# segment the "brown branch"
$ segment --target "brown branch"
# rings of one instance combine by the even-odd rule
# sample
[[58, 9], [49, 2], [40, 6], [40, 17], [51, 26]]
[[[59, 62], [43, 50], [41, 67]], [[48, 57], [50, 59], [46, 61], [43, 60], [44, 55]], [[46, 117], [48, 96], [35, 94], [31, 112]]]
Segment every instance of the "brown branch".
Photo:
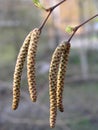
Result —
[[55, 5], [47, 9], [44, 10], [47, 12], [49, 12], [47, 16], [39, 28], [40, 32], [42, 30], [48, 19], [51, 14], [55, 8], [62, 4], [62, 3], [66, 1], [67, 0], [64, 0]]
[[90, 21], [98, 16], [98, 14], [97, 14], [93, 16], [84, 22], [79, 25], [75, 27], [73, 27], [73, 32], [69, 39], [68, 40], [68, 44], [70, 42], [73, 37], [76, 33], [78, 29]]

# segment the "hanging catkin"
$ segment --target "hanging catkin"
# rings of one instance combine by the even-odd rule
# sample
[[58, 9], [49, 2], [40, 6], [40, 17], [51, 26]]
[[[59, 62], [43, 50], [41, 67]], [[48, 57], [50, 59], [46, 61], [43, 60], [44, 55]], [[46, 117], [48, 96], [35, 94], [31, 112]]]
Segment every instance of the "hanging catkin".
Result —
[[37, 49], [38, 42], [40, 35], [41, 32], [40, 31], [38, 28], [35, 28], [32, 33], [30, 41], [30, 46], [29, 44], [27, 59], [27, 71], [28, 83], [30, 95], [31, 100], [34, 102], [36, 102], [37, 96], [36, 86], [36, 82], [35, 67], [35, 61]]
[[53, 54], [50, 66], [49, 75], [49, 88], [50, 102], [50, 126], [51, 128], [55, 127], [56, 120], [57, 110], [56, 92], [57, 80], [57, 74], [60, 60], [62, 52], [63, 52], [65, 47], [65, 43], [61, 43], [56, 49]]
[[63, 96], [64, 82], [66, 70], [68, 61], [69, 54], [70, 48], [70, 43], [66, 43], [65, 51], [62, 52], [60, 63], [57, 77], [57, 105], [58, 109], [62, 112], [64, 111], [63, 105], [62, 101], [63, 103], [62, 99], [63, 101]]
[[23, 44], [18, 55], [18, 57], [16, 63], [14, 74], [13, 83], [13, 97], [12, 108], [13, 110], [17, 109], [19, 103], [20, 95], [20, 85], [22, 72], [25, 60], [25, 59], [27, 55], [28, 48], [30, 40], [31, 34], [33, 32], [30, 32], [25, 39]]

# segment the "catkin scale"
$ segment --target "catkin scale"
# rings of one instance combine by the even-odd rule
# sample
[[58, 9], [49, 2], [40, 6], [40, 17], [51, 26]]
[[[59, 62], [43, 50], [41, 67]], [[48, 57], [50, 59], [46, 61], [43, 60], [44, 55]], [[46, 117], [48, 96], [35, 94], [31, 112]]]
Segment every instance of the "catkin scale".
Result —
[[58, 109], [62, 112], [64, 111], [63, 103], [62, 99], [63, 101], [63, 96], [64, 82], [66, 71], [68, 60], [70, 48], [70, 43], [66, 43], [66, 45], [65, 49], [62, 53], [60, 62], [59, 67], [58, 73], [57, 76], [57, 105]]
[[36, 102], [37, 96], [36, 85], [36, 81], [35, 66], [35, 61], [37, 49], [37, 46], [41, 31], [40, 33], [40, 30], [37, 28], [35, 28], [32, 32], [31, 39], [30, 40], [30, 44], [28, 49], [27, 62], [27, 71], [28, 83], [29, 89], [30, 97], [33, 102]]
[[19, 53], [17, 59], [14, 73], [13, 82], [13, 94], [12, 109], [15, 110], [16, 110], [18, 106], [20, 97], [20, 89], [21, 77], [24, 64], [26, 56], [27, 56], [27, 53], [30, 40], [31, 34], [31, 32], [30, 32], [25, 39]]
[[50, 126], [51, 128], [55, 127], [56, 120], [57, 110], [57, 104], [56, 93], [57, 79], [57, 74], [60, 60], [62, 52], [64, 51], [65, 43], [61, 43], [55, 50], [53, 54], [52, 59], [50, 64], [49, 75], [49, 88], [50, 102]]

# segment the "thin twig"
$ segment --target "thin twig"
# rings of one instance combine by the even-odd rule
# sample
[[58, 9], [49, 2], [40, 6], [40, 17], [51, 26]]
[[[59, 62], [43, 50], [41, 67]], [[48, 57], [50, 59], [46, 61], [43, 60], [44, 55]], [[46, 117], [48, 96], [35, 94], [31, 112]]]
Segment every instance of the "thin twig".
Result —
[[49, 12], [47, 16], [39, 28], [40, 32], [42, 30], [49, 17], [55, 8], [62, 4], [62, 3], [66, 1], [67, 0], [64, 0], [60, 2], [52, 7], [51, 7], [47, 9], [44, 10], [47, 12]]
[[44, 26], [52, 12], [50, 11], [49, 13], [39, 28], [40, 32], [42, 30]]
[[52, 7], [51, 7], [45, 10], [48, 12], [52, 10], [52, 11], [57, 7], [66, 1], [67, 0], [64, 0], [60, 2]]
[[79, 25], [75, 27], [73, 27], [73, 32], [71, 36], [70, 37], [67, 42], [69, 43], [73, 37], [76, 33], [78, 29], [90, 21], [98, 16], [98, 14], [97, 14], [93, 16], [84, 22]]

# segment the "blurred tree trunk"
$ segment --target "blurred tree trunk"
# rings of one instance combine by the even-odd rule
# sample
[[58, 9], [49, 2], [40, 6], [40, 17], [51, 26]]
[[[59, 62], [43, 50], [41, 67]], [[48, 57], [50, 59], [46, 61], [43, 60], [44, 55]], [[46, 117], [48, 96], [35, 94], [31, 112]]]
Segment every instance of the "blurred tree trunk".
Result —
[[[50, 28], [50, 32], [52, 32], [52, 35], [50, 34], [51, 37], [49, 42], [50, 44], [50, 48], [53, 48], [51, 49], [56, 48], [57, 44], [58, 45], [60, 41], [60, 32], [58, 28], [57, 27], [59, 24], [60, 26], [60, 8], [59, 7], [57, 8], [53, 11], [51, 18], [52, 16], [52, 21], [51, 19], [52, 23], [52, 27]], [[56, 0], [52, 1], [51, 0], [51, 5], [54, 5], [59, 2]], [[48, 2], [50, 2], [49, 0]], [[52, 44], [51, 45], [51, 43], [52, 43]]]
[[[80, 53], [80, 57], [81, 69], [82, 78], [87, 79], [89, 75], [88, 69], [89, 69], [88, 63], [87, 52], [87, 48], [86, 50], [83, 43], [81, 43]], [[84, 9], [84, 5], [82, 4], [84, 4], [83, 0], [79, 0], [80, 16], [80, 23], [84, 20], [85, 12], [83, 11]], [[83, 38], [81, 35], [80, 39], [80, 43], [81, 42]], [[83, 28], [84, 30], [84, 34], [85, 32], [85, 28]]]

